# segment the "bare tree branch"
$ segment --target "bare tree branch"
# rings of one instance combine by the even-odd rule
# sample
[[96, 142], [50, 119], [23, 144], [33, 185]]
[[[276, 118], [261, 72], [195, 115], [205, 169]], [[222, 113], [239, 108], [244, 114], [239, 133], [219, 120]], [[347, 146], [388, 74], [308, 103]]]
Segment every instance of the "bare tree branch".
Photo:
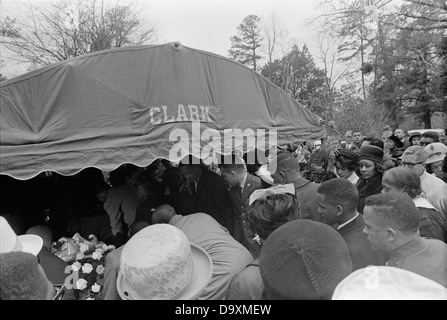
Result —
[[[38, 65], [45, 65], [91, 52], [123, 46], [151, 43], [157, 38], [157, 28], [149, 22], [141, 23], [134, 4], [121, 5], [119, 0], [115, 0], [114, 4], [103, 1], [88, 1], [78, 0], [75, 5], [73, 1], [63, 0], [51, 2], [42, 1], [37, 4], [29, 4], [25, 19], [8, 19], [0, 23], [1, 34], [10, 36], [0, 38], [0, 44], [24, 58]], [[71, 12], [66, 8], [75, 8]]]

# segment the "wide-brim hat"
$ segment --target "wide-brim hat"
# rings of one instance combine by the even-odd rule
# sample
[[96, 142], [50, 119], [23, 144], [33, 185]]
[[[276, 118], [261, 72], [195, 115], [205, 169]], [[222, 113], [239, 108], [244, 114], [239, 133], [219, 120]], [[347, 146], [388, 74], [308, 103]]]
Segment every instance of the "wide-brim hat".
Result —
[[268, 170], [268, 164], [264, 164], [258, 169], [257, 174], [262, 180], [268, 184], [272, 185], [274, 184], [274, 180], [273, 179], [271, 176], [271, 174]]
[[[213, 270], [213, 265], [212, 260], [208, 253], [203, 249], [195, 244], [191, 243], [191, 251], [193, 263], [193, 271], [188, 286], [172, 300], [195, 300], [201, 293], [208, 284], [212, 276]], [[124, 278], [122, 270], [120, 270], [117, 279], [117, 290], [122, 300], [144, 300], [144, 298], [136, 296], [129, 297], [129, 287]]]
[[359, 155], [356, 153], [350, 150], [346, 149], [338, 149], [334, 151], [335, 156], [342, 156], [351, 160], [355, 162], [358, 162], [359, 160]]
[[420, 275], [404, 269], [385, 266], [371, 266], [354, 271], [337, 285], [331, 300], [447, 300], [447, 289], [440, 284], [432, 280]]
[[5, 253], [9, 252], [18, 251], [29, 253], [37, 256], [42, 248], [43, 244], [42, 238], [36, 235], [29, 234], [17, 236], [16, 234], [8, 222], [4, 217], [0, 216], [0, 253]]
[[404, 145], [402, 141], [396, 136], [394, 135], [392, 135], [388, 137], [388, 139], [394, 142], [394, 143], [397, 148], [402, 148]]

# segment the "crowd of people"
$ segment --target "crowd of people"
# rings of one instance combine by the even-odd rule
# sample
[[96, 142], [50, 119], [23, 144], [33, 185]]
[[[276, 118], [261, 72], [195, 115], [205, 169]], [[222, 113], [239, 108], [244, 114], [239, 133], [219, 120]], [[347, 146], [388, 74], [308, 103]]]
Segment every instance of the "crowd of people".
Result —
[[[53, 285], [63, 285], [68, 263], [52, 254], [50, 249], [51, 241], [78, 233], [87, 239], [92, 233], [101, 241], [117, 248], [106, 255], [102, 296], [105, 300], [160, 299], [237, 300], [396, 298], [447, 299], [447, 148], [445, 138], [433, 132], [408, 135], [401, 129], [391, 131], [387, 128], [380, 138], [365, 136], [359, 131], [349, 131], [342, 137], [328, 137], [320, 146], [309, 142], [278, 148], [275, 154], [268, 154], [268, 163], [247, 163], [247, 158], [236, 154], [223, 158], [220, 163], [207, 165], [191, 156], [177, 164], [161, 159], [144, 168], [126, 164], [109, 173], [90, 167], [71, 177], [65, 177], [53, 172], [42, 174], [30, 181], [22, 182], [2, 176], [1, 227], [1, 299], [48, 299], [54, 297]], [[372, 288], [365, 284], [365, 276], [378, 282]], [[63, 299], [74, 299], [74, 295], [67, 290]]]

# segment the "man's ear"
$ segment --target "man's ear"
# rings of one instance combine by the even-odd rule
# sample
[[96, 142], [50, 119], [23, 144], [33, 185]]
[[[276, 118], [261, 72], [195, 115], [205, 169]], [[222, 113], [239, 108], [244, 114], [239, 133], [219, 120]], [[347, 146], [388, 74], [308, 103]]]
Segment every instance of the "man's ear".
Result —
[[287, 178], [285, 173], [283, 172], [279, 172], [279, 174], [281, 177], [281, 182], [283, 183], [287, 182]]
[[336, 214], [337, 216], [341, 216], [343, 214], [344, 210], [342, 206], [341, 205], [337, 205], [336, 208]]
[[397, 231], [392, 228], [387, 228], [386, 232], [386, 236], [389, 241], [392, 242], [396, 241], [398, 236], [398, 235]]

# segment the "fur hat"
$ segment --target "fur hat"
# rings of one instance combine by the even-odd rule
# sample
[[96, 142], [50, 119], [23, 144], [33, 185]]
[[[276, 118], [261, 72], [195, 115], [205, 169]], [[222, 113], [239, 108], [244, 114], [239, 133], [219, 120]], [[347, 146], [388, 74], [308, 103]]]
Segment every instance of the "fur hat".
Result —
[[261, 252], [260, 261], [260, 273], [265, 286], [265, 292], [268, 298], [273, 300], [330, 299], [338, 283], [351, 273], [352, 265], [348, 248], [343, 238], [336, 230], [325, 224], [309, 220], [296, 220], [287, 223], [276, 229], [267, 239]]
[[364, 160], [362, 159], [370, 160], [374, 162], [382, 164], [383, 160], [384, 153], [382, 149], [376, 146], [370, 145], [362, 145], [359, 151], [359, 160]]

